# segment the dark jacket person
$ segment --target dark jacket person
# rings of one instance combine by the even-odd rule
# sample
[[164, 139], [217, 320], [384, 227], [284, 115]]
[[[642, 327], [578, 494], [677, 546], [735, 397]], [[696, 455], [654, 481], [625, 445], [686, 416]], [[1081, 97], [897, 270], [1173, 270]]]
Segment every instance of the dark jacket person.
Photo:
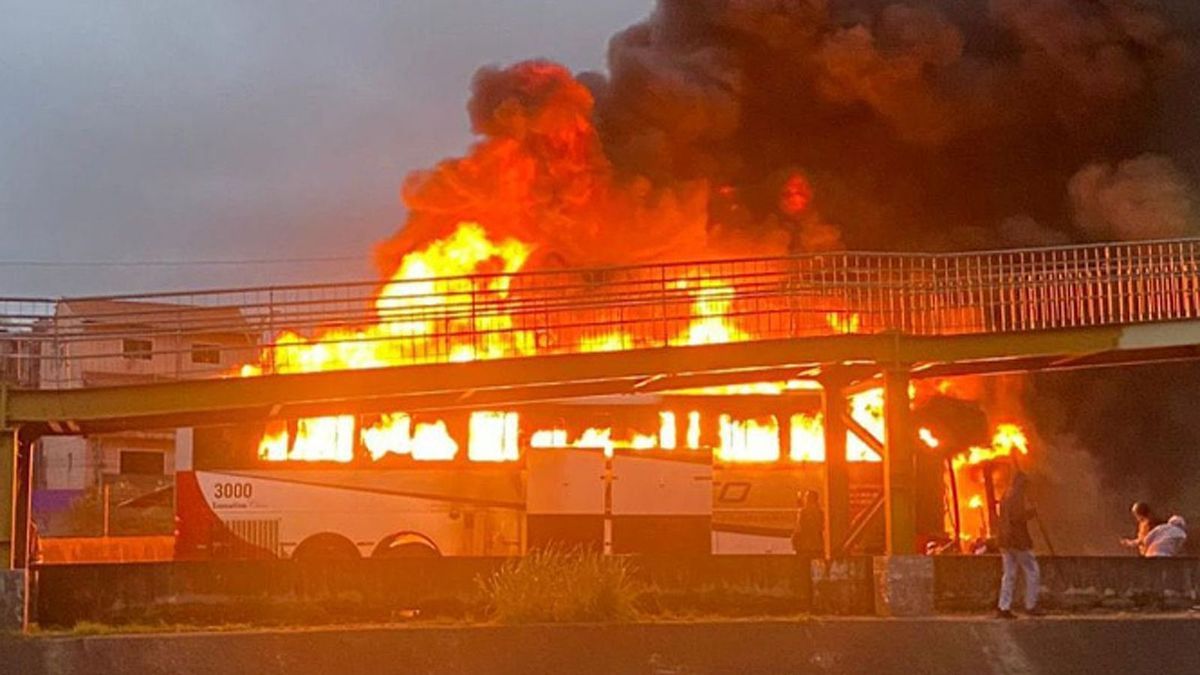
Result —
[[1028, 522], [1036, 513], [1026, 505], [1025, 495], [1027, 479], [1024, 473], [1018, 471], [1013, 478], [1012, 484], [999, 506], [999, 542], [1003, 564], [1003, 576], [999, 595], [998, 612], [1002, 618], [1014, 618], [1011, 610], [1018, 571], [1023, 572], [1025, 577], [1025, 608], [1031, 613], [1037, 613], [1040, 570], [1036, 559], [1032, 551], [1033, 545], [1029, 531]]
[[797, 515], [797, 520], [792, 536], [792, 543], [795, 554], [811, 558], [822, 558], [824, 554], [824, 515], [820, 505], [820, 497], [815, 491], [809, 490], [804, 492]]

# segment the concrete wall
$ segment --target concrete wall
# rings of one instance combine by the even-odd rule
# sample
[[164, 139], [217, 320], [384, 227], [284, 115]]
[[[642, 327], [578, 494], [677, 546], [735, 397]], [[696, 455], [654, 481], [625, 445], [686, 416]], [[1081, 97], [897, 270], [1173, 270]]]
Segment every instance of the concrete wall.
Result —
[[[486, 612], [477, 582], [499, 570], [503, 558], [443, 558], [439, 559], [374, 559], [332, 562], [259, 561], [42, 566], [36, 571], [35, 618], [43, 626], [70, 626], [81, 620], [109, 623], [145, 623], [291, 625], [386, 621], [418, 612], [425, 617], [478, 618]], [[638, 600], [641, 611], [654, 616], [789, 616], [807, 612], [822, 615], [870, 615], [877, 611], [875, 579], [883, 562], [866, 558], [811, 562], [791, 556], [659, 556], [631, 557], [634, 572], [646, 589]], [[1147, 560], [1131, 558], [1063, 558], [1042, 560], [1045, 608], [1059, 610], [1174, 610], [1191, 608], [1200, 596], [1200, 561], [1193, 559]], [[884, 607], [893, 614], [919, 614], [923, 612], [985, 612], [993, 608], [1000, 575], [999, 558], [962, 556], [925, 559], [934, 574], [923, 592], [933, 596], [913, 603], [929, 608], [918, 611]], [[905, 574], [893, 574], [892, 584], [907, 583]]]
[[[140, 563], [117, 565], [47, 565], [36, 569], [35, 618], [42, 626], [70, 626], [82, 620], [109, 623], [180, 623], [198, 625], [241, 623], [268, 625], [386, 621], [416, 611], [427, 617], [481, 616], [485, 610], [478, 581], [496, 572], [504, 558], [413, 558], [325, 562], [267, 561]], [[791, 616], [814, 609], [827, 614], [869, 614], [873, 611], [870, 558], [858, 558], [811, 565], [816, 576], [810, 577], [809, 561], [791, 556], [646, 556], [632, 557], [633, 572], [646, 588], [638, 602], [646, 613], [658, 615]]]
[[[21, 570], [0, 570], [0, 632], [20, 630], [25, 620], [25, 609], [24, 605], [25, 589], [25, 572]], [[0, 664], [4, 663], [4, 659], [0, 657]]]
[[407, 628], [81, 637], [0, 638], [0, 662], [6, 672], [28, 675], [81, 675], [118, 673], [307, 674], [351, 673], [504, 674], [546, 673], [646, 675], [703, 675], [713, 673], [845, 673], [949, 675], [1003, 673], [1081, 673], [1162, 674], [1197, 672], [1200, 620], [1051, 619], [1010, 622], [987, 620], [855, 620], [444, 628]]
[[[1045, 608], [1073, 611], [1097, 609], [1133, 609], [1154, 610], [1191, 608], [1200, 598], [1200, 558], [1146, 559], [1130, 557], [1066, 557], [1041, 559], [1042, 592], [1041, 603]], [[934, 588], [936, 609], [943, 612], [988, 610], [995, 606], [1001, 573], [999, 556], [947, 556], [934, 558]], [[1023, 591], [1023, 582], [1018, 582], [1018, 598]]]

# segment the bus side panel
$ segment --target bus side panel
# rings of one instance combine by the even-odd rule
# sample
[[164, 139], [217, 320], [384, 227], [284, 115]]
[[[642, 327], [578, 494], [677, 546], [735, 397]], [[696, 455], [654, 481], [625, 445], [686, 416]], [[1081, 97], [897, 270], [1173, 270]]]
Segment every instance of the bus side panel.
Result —
[[796, 517], [796, 494], [803, 489], [819, 489], [822, 485], [822, 464], [779, 466], [775, 465], [727, 464], [718, 467], [715, 473], [712, 497], [714, 506], [712, 552], [723, 554], [793, 554], [791, 539]]
[[633, 450], [619, 451], [612, 459], [612, 549], [614, 553], [708, 553], [711, 547], [712, 507], [712, 463], [709, 453], [669, 453]]
[[601, 550], [604, 542], [605, 458], [600, 450], [567, 448], [547, 448], [527, 451], [526, 462], [528, 472], [526, 500], [527, 510], [527, 543], [529, 548], [537, 548], [557, 544], [572, 547], [577, 546]]
[[176, 475], [176, 514], [175, 559], [182, 560], [227, 559], [257, 559], [275, 557], [276, 552], [253, 544], [232, 530], [227, 523], [214, 510], [206, 497], [197, 473], [193, 471], [178, 471]]
[[[805, 490], [815, 490], [824, 497], [824, 465], [817, 463], [782, 465], [723, 464], [716, 469], [713, 490], [713, 552], [733, 554], [793, 554], [790, 538], [795, 525], [798, 492]], [[861, 553], [871, 553], [881, 550], [883, 541], [882, 511], [875, 508], [882, 494], [882, 465], [878, 463], [856, 462], [849, 464], [851, 528], [862, 530], [851, 551]]]
[[179, 560], [199, 560], [211, 558], [212, 529], [217, 525], [217, 518], [205, 502], [193, 471], [176, 471], [176, 480], [175, 558]]
[[275, 550], [279, 556], [288, 557], [308, 538], [320, 534], [332, 534], [347, 539], [363, 557], [374, 555], [380, 542], [393, 535], [414, 534], [431, 542], [443, 555], [512, 555], [520, 551], [520, 475], [516, 472], [402, 469], [396, 470], [313, 469], [305, 471], [199, 472], [198, 481], [202, 493], [225, 527], [255, 546]]

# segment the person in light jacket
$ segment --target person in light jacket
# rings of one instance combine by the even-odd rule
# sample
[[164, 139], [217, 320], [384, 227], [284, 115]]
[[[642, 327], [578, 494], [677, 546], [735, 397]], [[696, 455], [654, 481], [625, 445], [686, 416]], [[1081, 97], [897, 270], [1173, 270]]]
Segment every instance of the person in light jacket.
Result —
[[1145, 548], [1144, 557], [1174, 557], [1183, 555], [1184, 549], [1187, 539], [1186, 521], [1180, 516], [1174, 515], [1165, 523], [1158, 525], [1148, 532], [1145, 538]]

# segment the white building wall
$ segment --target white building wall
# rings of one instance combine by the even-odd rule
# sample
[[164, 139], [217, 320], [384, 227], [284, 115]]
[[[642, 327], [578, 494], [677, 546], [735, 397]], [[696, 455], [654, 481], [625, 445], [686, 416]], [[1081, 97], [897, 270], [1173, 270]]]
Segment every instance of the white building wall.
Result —
[[49, 490], [80, 490], [88, 488], [93, 484], [96, 468], [88, 440], [82, 437], [46, 437], [40, 440], [42, 459], [39, 467], [43, 472], [42, 480], [38, 481], [40, 485]]

